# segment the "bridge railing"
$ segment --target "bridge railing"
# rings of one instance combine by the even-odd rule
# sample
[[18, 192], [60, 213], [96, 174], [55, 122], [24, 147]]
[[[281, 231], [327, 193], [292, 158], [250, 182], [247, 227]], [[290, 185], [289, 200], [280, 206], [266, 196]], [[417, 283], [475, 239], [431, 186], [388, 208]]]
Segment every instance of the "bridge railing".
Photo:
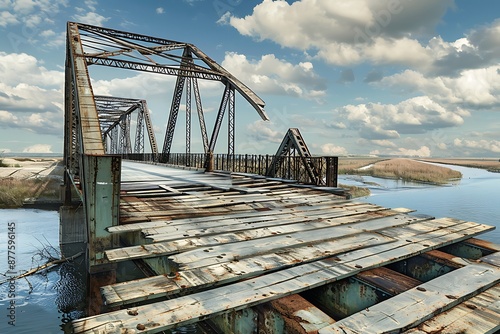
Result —
[[[186, 153], [171, 153], [167, 155], [146, 153], [147, 154], [124, 154], [122, 158], [138, 161], [157, 162], [172, 165], [202, 169], [206, 170], [209, 165], [212, 170], [246, 173], [268, 176], [270, 172], [270, 167], [275, 156], [271, 155], [239, 154], [232, 155], [224, 154], [213, 154], [212, 156], [202, 153], [184, 154]], [[294, 180], [300, 183], [322, 186], [337, 187], [338, 165], [338, 157], [307, 157], [308, 161], [315, 167], [318, 177], [312, 181], [305, 168], [303, 158], [298, 156], [277, 157], [281, 160], [273, 177], [290, 180]]]

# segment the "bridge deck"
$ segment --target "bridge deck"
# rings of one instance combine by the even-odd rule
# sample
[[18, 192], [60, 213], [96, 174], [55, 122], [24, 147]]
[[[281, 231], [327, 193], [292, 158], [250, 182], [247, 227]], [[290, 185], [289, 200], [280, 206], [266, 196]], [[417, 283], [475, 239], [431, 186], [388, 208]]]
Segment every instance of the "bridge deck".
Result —
[[[298, 301], [305, 297], [309, 316], [314, 313], [315, 321], [305, 321], [304, 309], [301, 317], [288, 317], [286, 323], [300, 322], [304, 332], [339, 333], [384, 332], [388, 328], [394, 332], [409, 330], [415, 333], [426, 333], [428, 328], [452, 328], [458, 331], [470, 328], [471, 323], [480, 323], [483, 332], [494, 332], [500, 329], [500, 309], [497, 301], [500, 281], [499, 248], [493, 245], [483, 245], [470, 238], [493, 229], [489, 226], [450, 218], [438, 218], [413, 214], [407, 209], [388, 209], [376, 205], [347, 200], [335, 194], [335, 189], [324, 190], [296, 185], [292, 183], [244, 175], [206, 174], [200, 172], [124, 162], [122, 169], [120, 225], [108, 228], [108, 232], [117, 234], [130, 246], [106, 251], [107, 260], [114, 262], [142, 259], [156, 272], [155, 276], [104, 286], [101, 291], [107, 306], [122, 309], [74, 321], [74, 333], [116, 333], [120, 332], [153, 333], [259, 305], [270, 305], [275, 310], [280, 309], [275, 302], [293, 295]], [[321, 297], [323, 287], [349, 294], [348, 289], [336, 288], [335, 283], [353, 287], [355, 282], [364, 282], [363, 294], [369, 286], [385, 298], [340, 317], [336, 311], [330, 312]], [[425, 280], [408, 269], [415, 262], [421, 261], [423, 255], [429, 263], [440, 263], [440, 274]], [[445, 252], [457, 251], [462, 248], [482, 249], [479, 254], [463, 259]], [[249, 319], [250, 326], [265, 326], [256, 314]], [[428, 269], [428, 265], [413, 270], [419, 274]]]

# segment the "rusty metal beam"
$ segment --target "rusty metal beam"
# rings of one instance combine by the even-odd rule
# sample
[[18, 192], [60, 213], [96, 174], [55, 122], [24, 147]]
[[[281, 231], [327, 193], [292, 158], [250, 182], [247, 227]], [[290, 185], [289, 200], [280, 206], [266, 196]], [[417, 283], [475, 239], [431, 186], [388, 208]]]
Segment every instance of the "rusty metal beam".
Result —
[[76, 103], [74, 105], [78, 113], [81, 129], [81, 136], [82, 150], [84, 154], [104, 154], [104, 148], [102, 140], [99, 122], [90, 79], [78, 27], [76, 23], [69, 22], [67, 27], [68, 49], [68, 60], [71, 71]]

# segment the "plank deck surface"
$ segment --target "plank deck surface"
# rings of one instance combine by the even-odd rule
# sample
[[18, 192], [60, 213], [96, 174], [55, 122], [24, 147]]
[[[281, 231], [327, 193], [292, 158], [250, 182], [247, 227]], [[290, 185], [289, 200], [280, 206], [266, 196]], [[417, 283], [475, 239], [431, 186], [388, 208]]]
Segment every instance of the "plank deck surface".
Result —
[[[392, 298], [337, 322], [319, 330], [319, 334], [394, 333], [403, 331], [419, 325], [437, 314], [450, 309], [494, 286], [500, 282], [500, 267], [484, 263], [471, 264], [436, 278], [415, 288], [409, 290]], [[495, 258], [500, 257], [500, 253], [496, 253]]]
[[[168, 257], [169, 266], [176, 269], [170, 273], [105, 286], [100, 289], [106, 305], [123, 309], [73, 321], [74, 333], [116, 333], [121, 332], [156, 333], [303, 292], [425, 253], [443, 261], [455, 261], [458, 269], [415, 288], [416, 280], [396, 292], [397, 296], [370, 308], [370, 312], [360, 312], [321, 329], [319, 333], [379, 333], [385, 327], [395, 331], [411, 330], [430, 330], [448, 321], [461, 328], [457, 319], [465, 312], [473, 319], [482, 315], [489, 317], [481, 323], [484, 328], [494, 328], [500, 320], [497, 303], [491, 301], [499, 291], [499, 252], [486, 256], [479, 261], [466, 261], [438, 251], [441, 247], [459, 243], [494, 229], [490, 226], [449, 218], [438, 218], [412, 213], [411, 209], [391, 208], [349, 200], [316, 187], [298, 186], [293, 183], [242, 174], [234, 175], [215, 173], [210, 174], [127, 162], [123, 168], [120, 211], [120, 225], [107, 228], [109, 232], [133, 241], [132, 245], [105, 251], [106, 258], [111, 262]], [[392, 309], [387, 305], [398, 297]], [[474, 303], [475, 309], [468, 308], [466, 303]], [[138, 302], [145, 305], [131, 306]], [[379, 321], [380, 327], [372, 326]]]

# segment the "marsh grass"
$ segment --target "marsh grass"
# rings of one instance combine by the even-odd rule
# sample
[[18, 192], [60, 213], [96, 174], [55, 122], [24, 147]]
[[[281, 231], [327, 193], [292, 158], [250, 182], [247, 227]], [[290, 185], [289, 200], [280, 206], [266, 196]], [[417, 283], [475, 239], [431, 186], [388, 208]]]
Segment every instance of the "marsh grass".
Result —
[[53, 199], [57, 199], [59, 195], [60, 180], [56, 178], [36, 179], [23, 179], [5, 178], [0, 180], [0, 208], [12, 208], [21, 207], [26, 198]]
[[460, 172], [445, 167], [437, 166], [409, 159], [392, 159], [390, 160], [378, 162], [374, 164], [373, 168], [363, 171], [368, 174], [377, 177], [397, 179], [435, 184], [445, 184], [453, 180], [461, 179], [462, 175]]
[[347, 158], [339, 157], [339, 167], [338, 174], [357, 174], [358, 169], [381, 161], [386, 160], [381, 158]]
[[371, 193], [369, 189], [364, 187], [360, 187], [342, 184], [340, 184], [339, 187], [346, 189], [351, 196], [351, 198], [365, 197], [370, 195]]

